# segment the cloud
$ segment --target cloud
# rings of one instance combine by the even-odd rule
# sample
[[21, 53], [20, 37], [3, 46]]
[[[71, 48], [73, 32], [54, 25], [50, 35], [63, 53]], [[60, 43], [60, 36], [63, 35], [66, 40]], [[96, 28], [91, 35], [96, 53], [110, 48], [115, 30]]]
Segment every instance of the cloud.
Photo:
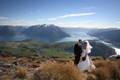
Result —
[[8, 19], [6, 20], [0, 20], [0, 25], [18, 25], [29, 26], [39, 24], [37, 21], [33, 21], [22, 19], [12, 20], [14, 19]]
[[14, 20], [11, 22], [15, 23], [19, 23], [26, 22], [26, 20], [22, 19], [18, 19], [20, 20]]
[[0, 16], [0, 20], [5, 20], [9, 18]]
[[37, 13], [41, 12], [39, 11], [41, 10], [36, 10]]
[[78, 17], [83, 16], [87, 16], [95, 14], [95, 12], [91, 12], [93, 13], [84, 13], [76, 14], [72, 14], [64, 15], [57, 18], [61, 18], [74, 17]]
[[115, 22], [119, 24], [120, 24], [120, 22]]
[[34, 12], [30, 12], [30, 14], [34, 14]]
[[95, 12], [91, 12], [93, 13], [85, 13], [73, 14], [69, 14], [61, 16], [54, 18], [50, 18], [46, 20], [57, 20], [59, 18], [65, 18], [72, 17], [76, 17], [87, 16], [95, 14]]
[[51, 20], [57, 20], [57, 18], [49, 18], [48, 20], [50, 21]]
[[94, 27], [92, 26], [85, 21], [81, 22], [71, 22], [63, 23], [65, 22], [60, 22], [54, 23], [57, 25], [63, 27], [75, 27], [73, 28], [82, 27], [88, 27], [86, 28], [90, 27]]
[[37, 21], [42, 21], [46, 19], [44, 19], [37, 19]]
[[95, 7], [83, 7], [85, 8], [81, 8], [84, 9], [93, 9]]
[[17, 20], [13, 20], [8, 22], [12, 25], [25, 25], [26, 26], [39, 24], [35, 21], [32, 21], [23, 19], [19, 19]]
[[108, 25], [100, 23], [92, 22], [84, 21], [80, 22], [82, 21], [78, 22], [67, 22], [69, 23], [64, 22], [60, 22], [54, 23], [56, 25], [62, 27], [70, 27], [75, 28], [79, 27], [90, 28], [119, 28], [119, 26]]
[[40, 13], [40, 10], [38, 10], [30, 12], [30, 14]]

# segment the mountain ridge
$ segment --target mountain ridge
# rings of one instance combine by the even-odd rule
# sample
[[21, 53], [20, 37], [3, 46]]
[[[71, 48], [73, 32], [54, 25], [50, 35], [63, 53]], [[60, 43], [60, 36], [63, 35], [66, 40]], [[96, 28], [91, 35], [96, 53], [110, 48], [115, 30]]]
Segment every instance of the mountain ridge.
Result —
[[100, 31], [90, 31], [87, 33], [91, 36], [94, 36], [99, 38], [105, 41], [110, 42], [112, 43], [120, 46], [120, 36], [119, 38], [120, 34], [120, 29], [112, 29], [114, 30], [109, 29], [111, 30], [106, 30], [102, 31], [98, 30]]
[[18, 33], [15, 29], [10, 26], [1, 26], [0, 29], [0, 35], [3, 36], [13, 36], [18, 35]]
[[[36, 25], [30, 26], [26, 28], [22, 26], [10, 26], [8, 25], [4, 26], [0, 26], [0, 35], [3, 36], [13, 36], [20, 35], [24, 35], [32, 37], [42, 37], [48, 39], [54, 39], [52, 40], [56, 39], [60, 39], [66, 37], [70, 37], [70, 35], [61, 28], [58, 26], [56, 26], [52, 24], [50, 25], [43, 24], [41, 25]], [[7, 26], [7, 30], [6, 28]]]

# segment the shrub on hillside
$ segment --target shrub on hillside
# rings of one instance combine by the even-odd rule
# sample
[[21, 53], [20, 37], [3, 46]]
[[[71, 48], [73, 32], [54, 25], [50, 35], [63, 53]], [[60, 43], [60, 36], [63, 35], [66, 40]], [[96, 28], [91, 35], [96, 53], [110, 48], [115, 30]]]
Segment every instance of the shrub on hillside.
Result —
[[75, 66], [72, 64], [73, 65], [69, 64], [61, 64], [49, 62], [41, 64], [41, 67], [37, 69], [33, 76], [33, 80], [85, 80], [85, 76], [84, 75], [80, 70], [80, 69]]

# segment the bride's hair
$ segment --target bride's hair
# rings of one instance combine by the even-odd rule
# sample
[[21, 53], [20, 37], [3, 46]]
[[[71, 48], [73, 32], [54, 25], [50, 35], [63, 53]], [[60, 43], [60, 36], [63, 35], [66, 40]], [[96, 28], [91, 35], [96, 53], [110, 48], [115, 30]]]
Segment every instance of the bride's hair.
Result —
[[84, 47], [86, 50], [87, 44], [87, 42], [84, 42]]

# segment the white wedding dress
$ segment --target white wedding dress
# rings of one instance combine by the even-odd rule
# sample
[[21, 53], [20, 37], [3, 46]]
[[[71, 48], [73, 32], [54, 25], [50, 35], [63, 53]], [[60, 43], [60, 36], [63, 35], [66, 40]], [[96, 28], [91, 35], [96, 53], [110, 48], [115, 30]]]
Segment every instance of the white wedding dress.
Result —
[[[95, 69], [95, 67], [92, 61], [89, 57], [87, 53], [88, 53], [92, 52], [91, 51], [90, 49], [88, 52], [88, 49], [83, 49], [83, 51], [81, 55], [81, 59], [78, 65], [79, 68], [83, 71], [84, 70], [88, 70]], [[87, 54], [86, 59], [85, 61], [82, 61], [82, 57], [83, 57]], [[93, 47], [89, 46], [90, 48], [91, 49]], [[89, 43], [88, 42], [88, 44], [89, 44]]]

